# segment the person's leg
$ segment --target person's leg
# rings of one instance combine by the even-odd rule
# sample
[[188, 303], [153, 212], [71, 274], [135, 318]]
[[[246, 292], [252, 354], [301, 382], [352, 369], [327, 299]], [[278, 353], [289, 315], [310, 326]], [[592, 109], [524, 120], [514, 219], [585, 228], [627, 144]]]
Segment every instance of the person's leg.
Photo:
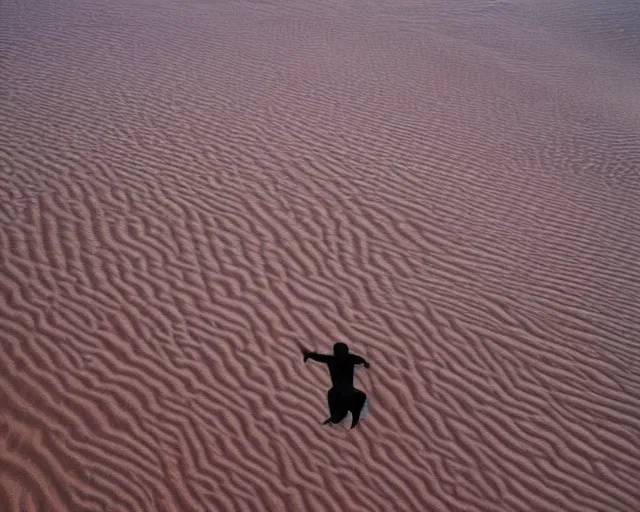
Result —
[[330, 413], [330, 417], [323, 423], [325, 424], [329, 423], [336, 424], [343, 420], [348, 412], [348, 407], [346, 407], [344, 401], [341, 396], [340, 392], [334, 388], [331, 388], [328, 393], [328, 402]]
[[352, 415], [352, 421], [351, 428], [353, 429], [358, 424], [362, 410], [365, 404], [367, 397], [365, 393], [357, 389], [351, 400], [350, 407], [350, 411]]

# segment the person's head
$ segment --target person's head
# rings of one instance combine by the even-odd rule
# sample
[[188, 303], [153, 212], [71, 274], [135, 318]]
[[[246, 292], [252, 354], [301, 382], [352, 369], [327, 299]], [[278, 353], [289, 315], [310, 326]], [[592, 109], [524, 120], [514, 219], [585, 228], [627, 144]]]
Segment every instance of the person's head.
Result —
[[349, 353], [349, 349], [346, 343], [340, 342], [338, 342], [334, 344], [333, 349], [334, 355], [339, 357], [347, 355]]

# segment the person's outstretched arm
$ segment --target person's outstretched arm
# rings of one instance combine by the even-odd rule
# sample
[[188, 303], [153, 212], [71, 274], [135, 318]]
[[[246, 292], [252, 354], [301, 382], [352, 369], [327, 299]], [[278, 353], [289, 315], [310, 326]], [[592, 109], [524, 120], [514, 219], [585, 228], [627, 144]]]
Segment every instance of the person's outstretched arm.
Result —
[[366, 369], [370, 368], [370, 364], [363, 358], [359, 356], [355, 355], [354, 356], [354, 363], [357, 364], [363, 364]]
[[327, 363], [331, 360], [333, 356], [329, 355], [322, 354], [315, 352], [307, 350], [303, 350], [303, 359], [305, 363], [309, 359], [325, 363]]

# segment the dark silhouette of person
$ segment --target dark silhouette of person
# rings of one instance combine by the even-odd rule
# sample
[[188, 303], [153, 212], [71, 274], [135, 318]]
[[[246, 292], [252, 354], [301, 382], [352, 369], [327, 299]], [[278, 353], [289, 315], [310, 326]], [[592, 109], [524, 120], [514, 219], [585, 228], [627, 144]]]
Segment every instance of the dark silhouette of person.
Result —
[[303, 358], [304, 362], [310, 359], [324, 363], [328, 365], [332, 382], [332, 387], [327, 394], [330, 416], [323, 424], [337, 424], [345, 418], [349, 411], [352, 415], [351, 429], [358, 424], [361, 412], [368, 396], [353, 385], [355, 365], [363, 364], [367, 369], [371, 366], [365, 359], [349, 352], [349, 347], [345, 343], [339, 342], [334, 344], [333, 355], [322, 354], [303, 349]]

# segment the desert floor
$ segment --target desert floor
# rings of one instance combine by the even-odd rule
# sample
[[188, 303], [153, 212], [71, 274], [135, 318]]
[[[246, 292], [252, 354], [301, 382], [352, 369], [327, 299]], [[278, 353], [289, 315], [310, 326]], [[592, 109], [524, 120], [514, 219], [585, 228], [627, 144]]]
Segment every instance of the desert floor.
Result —
[[[640, 8], [636, 0], [446, 0], [0, 0], [0, 508], [4, 511], [248, 511], [470, 511], [638, 512], [640, 505]], [[358, 369], [355, 384], [369, 395], [368, 412], [357, 429], [324, 425], [329, 374], [320, 363], [302, 362], [301, 347], [328, 353], [339, 339], [371, 362], [370, 370]]]

